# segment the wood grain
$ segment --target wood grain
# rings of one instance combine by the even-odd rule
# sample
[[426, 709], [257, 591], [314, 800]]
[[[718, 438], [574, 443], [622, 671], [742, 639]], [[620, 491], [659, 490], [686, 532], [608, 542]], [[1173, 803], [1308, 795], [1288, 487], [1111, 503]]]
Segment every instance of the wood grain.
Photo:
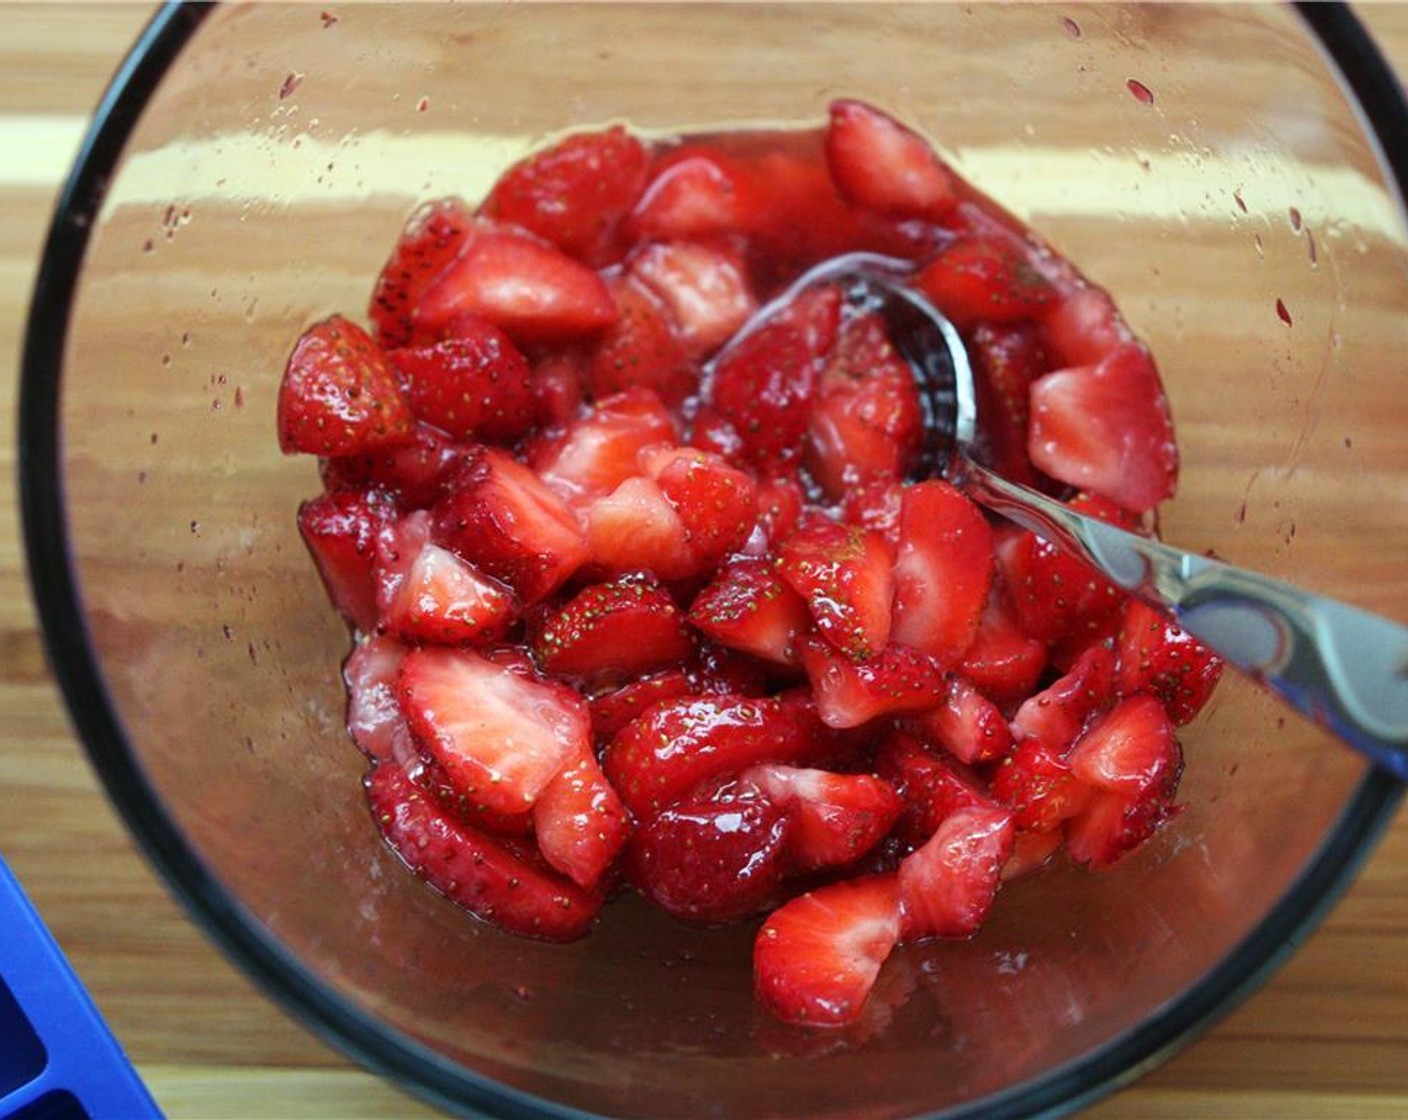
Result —
[[[14, 489], [15, 447], [9, 434], [0, 445], [0, 728], [0, 846], [160, 1102], [172, 1117], [416, 1117], [436, 1114], [382, 1081], [349, 1065], [249, 985], [186, 919], [130, 840], [84, 759], [48, 674], [26, 586]], [[1322, 926], [1266, 986], [1200, 1040], [1134, 1085], [1089, 1109], [1091, 1120], [1176, 1117], [1408, 1118], [1408, 816], [1400, 815], [1350, 891]], [[27, 295], [56, 188], [77, 146], [86, 115], [151, 9], [146, 5], [38, 5], [0, 6], [0, 314], [0, 427], [13, 433], [16, 372]], [[1408, 5], [1370, 5], [1360, 11], [1401, 72], [1408, 72]]]

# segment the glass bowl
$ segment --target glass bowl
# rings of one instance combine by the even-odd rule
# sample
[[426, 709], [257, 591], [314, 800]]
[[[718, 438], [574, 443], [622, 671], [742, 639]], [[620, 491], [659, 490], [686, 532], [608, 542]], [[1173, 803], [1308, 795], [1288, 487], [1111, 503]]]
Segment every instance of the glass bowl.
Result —
[[867, 98], [927, 131], [953, 165], [1106, 286], [1159, 358], [1178, 429], [1185, 470], [1161, 523], [1166, 539], [1403, 618], [1408, 517], [1408, 413], [1399, 363], [1408, 346], [1408, 111], [1373, 46], [1345, 9], [1276, 6], [638, 5], [460, 5], [165, 8], [117, 75], [61, 202], [36, 289], [23, 369], [21, 463], [28, 560], [54, 666], [86, 745], [129, 825], [196, 918], [267, 991], [352, 1056], [450, 1110], [501, 1116], [986, 1117], [1066, 1112], [1144, 1071], [1241, 997], [1287, 953], [1338, 895], [1396, 805], [1400, 787], [1236, 679], [1185, 733], [1184, 812], [1141, 851], [1101, 875], [1058, 865], [1002, 893], [988, 925], [971, 941], [910, 947], [885, 967], [871, 1013], [852, 1031], [810, 1033], [772, 1023], [751, 1001], [748, 928], [697, 931], [624, 899], [585, 940], [561, 947], [520, 940], [464, 916], [406, 874], [372, 829], [359, 786], [363, 762], [345, 736], [338, 666], [348, 645], [296, 533], [294, 508], [318, 488], [315, 464], [277, 451], [275, 389], [292, 341], [311, 320], [365, 308], [371, 281], [414, 203], [449, 193], [475, 200], [507, 162], [566, 129], [622, 120], [649, 131], [819, 122], [834, 96]]

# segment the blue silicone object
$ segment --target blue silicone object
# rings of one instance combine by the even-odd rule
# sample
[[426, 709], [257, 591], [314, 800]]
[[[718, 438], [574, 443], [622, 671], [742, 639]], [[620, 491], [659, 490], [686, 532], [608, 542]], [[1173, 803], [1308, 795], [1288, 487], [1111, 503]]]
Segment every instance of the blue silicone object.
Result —
[[8, 868], [0, 859], [0, 1120], [160, 1120], [161, 1114], [82, 985]]

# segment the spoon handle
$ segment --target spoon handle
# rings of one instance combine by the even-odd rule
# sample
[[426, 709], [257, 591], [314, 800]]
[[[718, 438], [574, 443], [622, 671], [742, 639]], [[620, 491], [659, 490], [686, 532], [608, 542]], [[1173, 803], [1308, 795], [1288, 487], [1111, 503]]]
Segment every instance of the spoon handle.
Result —
[[1117, 585], [1171, 617], [1184, 629], [1251, 677], [1263, 683], [1304, 715], [1335, 733], [1401, 779], [1408, 780], [1408, 627], [1352, 606], [1310, 593], [1285, 583], [1118, 529], [1001, 477], [967, 458], [954, 465], [967, 494], [1005, 517], [1088, 560]]

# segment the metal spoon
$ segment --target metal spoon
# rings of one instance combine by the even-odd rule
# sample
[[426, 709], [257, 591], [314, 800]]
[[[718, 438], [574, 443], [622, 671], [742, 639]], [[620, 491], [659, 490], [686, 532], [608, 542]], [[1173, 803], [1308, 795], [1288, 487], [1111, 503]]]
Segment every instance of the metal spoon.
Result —
[[803, 289], [826, 283], [842, 285], [850, 299], [884, 314], [894, 346], [913, 367], [927, 398], [930, 466], [973, 499], [1093, 565], [1112, 582], [1164, 614], [1255, 681], [1401, 779], [1408, 780], [1408, 626], [1276, 580], [1118, 529], [994, 473], [975, 457], [978, 417], [972, 369], [959, 332], [930, 302], [905, 284], [913, 269], [909, 263], [870, 253], [854, 253], [828, 260], [810, 270], [756, 316], [740, 335], [750, 332]]

